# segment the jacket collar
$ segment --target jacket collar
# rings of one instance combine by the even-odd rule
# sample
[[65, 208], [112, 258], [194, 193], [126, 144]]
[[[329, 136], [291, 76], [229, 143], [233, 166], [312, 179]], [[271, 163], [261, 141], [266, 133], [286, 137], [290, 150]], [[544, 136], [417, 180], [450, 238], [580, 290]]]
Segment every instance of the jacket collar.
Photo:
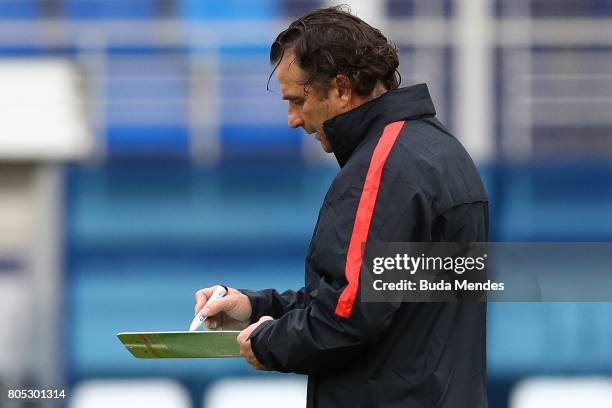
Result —
[[356, 108], [330, 119], [323, 123], [323, 127], [340, 167], [344, 166], [352, 153], [360, 143], [368, 137], [374, 129], [381, 130], [386, 124], [400, 120], [409, 120], [434, 116], [436, 112], [426, 84], [415, 85], [386, 92], [382, 95]]

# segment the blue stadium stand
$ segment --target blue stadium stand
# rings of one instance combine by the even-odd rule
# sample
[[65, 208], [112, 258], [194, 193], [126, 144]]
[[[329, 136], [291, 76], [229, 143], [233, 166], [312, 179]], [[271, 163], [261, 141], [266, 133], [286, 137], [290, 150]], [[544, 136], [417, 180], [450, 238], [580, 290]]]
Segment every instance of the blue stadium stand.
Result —
[[156, 0], [130, 0], [124, 1], [102, 0], [65, 0], [63, 13], [66, 17], [72, 19], [149, 19], [157, 16]]
[[221, 137], [223, 160], [237, 162], [244, 160], [264, 160], [273, 159], [292, 162], [302, 161], [302, 129], [288, 129], [286, 114], [286, 102], [281, 100], [280, 90], [274, 88], [274, 80], [270, 83], [275, 92], [267, 92], [266, 87], [267, 78], [272, 70], [268, 62], [269, 50], [267, 46], [233, 48], [228, 47], [220, 49], [220, 70], [222, 74], [220, 87], [221, 109]]
[[[105, 110], [107, 154], [111, 160], [143, 159], [188, 160], [190, 152], [190, 135], [188, 127], [188, 107], [186, 103], [189, 91], [187, 81], [187, 67], [183, 56], [173, 51], [167, 52], [157, 49], [142, 50], [131, 57], [125, 57], [125, 50], [115, 52], [109, 51], [108, 59], [106, 89], [107, 105]], [[133, 118], [126, 121], [127, 117]]]
[[249, 20], [258, 19], [268, 19], [272, 17], [278, 17], [280, 13], [280, 0], [260, 0], [256, 1], [248, 0], [209, 0], [205, 1], [197, 0], [183, 0], [179, 6], [179, 14], [190, 19], [235, 19], [248, 18]]
[[153, 159], [170, 160], [185, 160], [189, 155], [189, 151], [190, 145], [189, 141], [190, 135], [187, 128], [181, 125], [171, 126], [111, 126], [106, 129], [107, 147], [107, 154], [111, 160], [149, 160]]
[[612, 3], [608, 0], [587, 0], [575, 1], [541, 0], [533, 0], [531, 4], [531, 15], [536, 18], [543, 17], [580, 17], [603, 16], [612, 16]]
[[548, 242], [560, 241], [571, 242], [594, 241], [606, 242], [612, 240], [612, 165], [603, 163], [589, 165], [581, 164], [551, 165], [519, 165], [503, 167], [499, 170], [501, 175], [494, 188], [502, 193], [492, 198], [497, 211], [496, 218], [498, 235], [494, 239], [501, 241], [510, 241], [529, 242], [533, 241]]
[[[278, 160], [293, 161], [302, 159], [301, 131], [289, 130], [286, 125], [286, 118], [275, 114], [275, 112], [284, 112], [286, 108], [277, 103], [273, 113], [269, 108], [271, 99], [276, 98], [280, 100], [280, 95], [267, 93], [265, 83], [270, 72], [268, 62], [269, 44], [237, 47], [222, 46], [217, 50], [221, 77], [220, 91], [221, 111], [221, 141], [222, 161], [233, 162], [274, 159]], [[269, 0], [253, 2], [246, 0], [212, 1], [203, 2], [195, 0], [185, 0], [179, 12], [188, 20], [217, 21], [246, 19], [252, 21], [280, 17], [284, 5], [278, 0]], [[247, 100], [251, 103], [238, 105], [235, 101]], [[254, 119], [237, 118], [241, 113]], [[260, 81], [253, 79], [254, 73], [259, 75]], [[223, 31], [217, 34], [223, 39]], [[190, 51], [197, 54], [197, 48]]]
[[34, 19], [41, 16], [41, 12], [40, 1], [36, 0], [2, 0], [0, 3], [0, 19]]

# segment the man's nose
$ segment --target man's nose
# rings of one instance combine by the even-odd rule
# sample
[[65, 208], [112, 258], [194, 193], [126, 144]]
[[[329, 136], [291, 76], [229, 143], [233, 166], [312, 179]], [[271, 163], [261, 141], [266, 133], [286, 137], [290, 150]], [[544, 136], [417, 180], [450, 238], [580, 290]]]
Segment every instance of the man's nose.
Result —
[[289, 114], [288, 117], [288, 126], [291, 128], [296, 128], [304, 126], [304, 122], [301, 116], [302, 115], [294, 114]]

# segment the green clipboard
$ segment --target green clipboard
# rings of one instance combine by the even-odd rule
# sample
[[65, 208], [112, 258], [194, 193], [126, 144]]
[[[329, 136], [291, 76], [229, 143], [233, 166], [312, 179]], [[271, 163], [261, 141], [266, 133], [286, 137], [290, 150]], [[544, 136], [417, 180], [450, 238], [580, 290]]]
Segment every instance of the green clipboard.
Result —
[[130, 332], [118, 333], [117, 336], [127, 349], [134, 357], [144, 359], [173, 358], [218, 358], [241, 357], [236, 339], [240, 331], [170, 331], [168, 332]]

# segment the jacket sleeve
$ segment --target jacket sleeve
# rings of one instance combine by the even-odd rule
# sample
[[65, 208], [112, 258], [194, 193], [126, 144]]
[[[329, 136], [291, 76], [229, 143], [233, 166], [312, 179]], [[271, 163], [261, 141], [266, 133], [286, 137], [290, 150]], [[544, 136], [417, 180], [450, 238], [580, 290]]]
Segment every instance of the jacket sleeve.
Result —
[[319, 288], [318, 294], [305, 309], [293, 309], [276, 320], [263, 322], [251, 335], [251, 345], [258, 360], [268, 367], [277, 371], [311, 374], [323, 369], [341, 366], [357, 356], [367, 344], [382, 335], [391, 322], [395, 308], [391, 304], [373, 303], [364, 308], [362, 302], [357, 305], [349, 319], [334, 315], [332, 304], [327, 304], [329, 300], [338, 298], [339, 292], [330, 286]]
[[[355, 292], [355, 298], [349, 315], [339, 313], [337, 308], [341, 297], [348, 285], [346, 270], [348, 249], [359, 214], [360, 189], [350, 188], [344, 191], [357, 191], [358, 197], [347, 197], [324, 204], [325, 215], [321, 217], [319, 224], [330, 230], [321, 249], [331, 251], [320, 265], [326, 269], [317, 273], [320, 277], [317, 290], [313, 291], [306, 307], [294, 309], [274, 320], [262, 323], [250, 336], [252, 349], [258, 360], [266, 366], [277, 371], [311, 374], [323, 369], [340, 366], [358, 357], [365, 349], [382, 336], [391, 324], [395, 312], [401, 305], [397, 302], [361, 302], [359, 290]], [[381, 185], [372, 215], [367, 240], [388, 242], [408, 240], [413, 229], [424, 221], [420, 210], [427, 207], [419, 204], [420, 196], [413, 191], [405, 191], [410, 197], [395, 193], [395, 184], [400, 181], [391, 176]], [[334, 236], [338, 237], [336, 241], [332, 242]]]
[[304, 288], [297, 291], [289, 290], [280, 293], [273, 289], [268, 289], [257, 291], [246, 290], [240, 289], [239, 291], [245, 294], [250, 300], [252, 309], [251, 322], [257, 321], [260, 317], [268, 315], [276, 319], [292, 310], [304, 307]]

